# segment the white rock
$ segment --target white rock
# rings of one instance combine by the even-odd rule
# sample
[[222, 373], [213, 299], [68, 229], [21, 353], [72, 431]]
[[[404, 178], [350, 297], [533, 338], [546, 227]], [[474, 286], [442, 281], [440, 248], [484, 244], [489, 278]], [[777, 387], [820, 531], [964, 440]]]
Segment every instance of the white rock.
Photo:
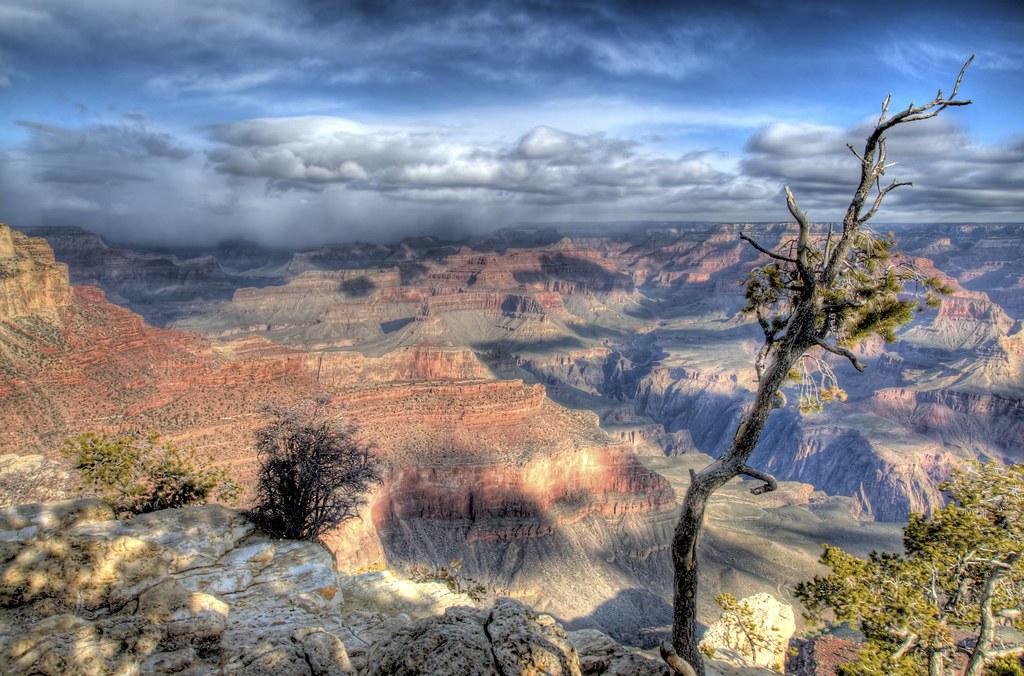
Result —
[[713, 649], [718, 657], [736, 666], [746, 665], [765, 667], [781, 671], [784, 664], [789, 641], [795, 630], [795, 619], [792, 606], [782, 603], [769, 593], [760, 593], [743, 599], [738, 602], [752, 611], [752, 618], [755, 624], [755, 634], [764, 637], [769, 645], [751, 645], [750, 639], [731, 622], [720, 620], [709, 626], [700, 645]]

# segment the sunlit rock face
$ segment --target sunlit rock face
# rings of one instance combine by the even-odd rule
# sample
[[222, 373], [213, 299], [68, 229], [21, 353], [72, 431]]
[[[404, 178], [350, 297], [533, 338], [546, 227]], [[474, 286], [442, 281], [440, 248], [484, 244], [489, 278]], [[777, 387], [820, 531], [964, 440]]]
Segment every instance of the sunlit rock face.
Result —
[[[614, 560], [636, 558], [660, 591], [668, 583], [667, 528], [674, 519], [675, 494], [663, 478], [640, 465], [625, 445], [618, 444], [600, 429], [593, 412], [567, 409], [546, 398], [544, 385], [516, 380], [496, 380], [469, 349], [419, 345], [377, 357], [324, 352], [320, 378], [337, 386], [335, 400], [359, 426], [361, 437], [376, 443], [389, 468], [383, 485], [373, 493], [360, 521], [351, 522], [327, 538], [343, 569], [352, 570], [386, 564], [400, 568], [421, 564], [442, 565], [458, 559], [464, 575], [535, 604], [569, 622], [590, 616], [625, 588], [651, 586], [629, 567]], [[614, 631], [631, 621], [637, 627], [663, 625], [665, 616], [638, 618], [635, 612], [620, 611], [613, 622], [591, 622]], [[664, 601], [644, 591], [655, 602], [648, 605], [663, 615]], [[571, 559], [587, 569], [578, 576], [565, 565]], [[595, 547], [605, 551], [603, 557], [594, 558]], [[654, 551], [665, 560], [648, 560]]]
[[236, 512], [214, 505], [146, 514], [127, 521], [114, 521], [111, 509], [95, 499], [20, 506], [0, 513], [4, 557], [0, 569], [0, 668], [5, 674], [168, 673], [190, 670], [206, 673], [241, 673], [274, 664], [284, 673], [309, 673], [308, 664], [319, 662], [335, 673], [352, 673], [341, 636], [348, 634], [338, 612], [339, 581], [328, 552], [314, 543], [267, 539], [253, 534], [253, 525]]
[[612, 518], [669, 508], [674, 502], [674, 495], [665, 480], [646, 469], [621, 448], [603, 447], [532, 458], [521, 466], [513, 466], [472, 463], [468, 457], [462, 466], [412, 466], [396, 469], [374, 503], [373, 516], [384, 541], [401, 540], [403, 524], [418, 520], [449, 524], [469, 543], [480, 541], [507, 541], [548, 535], [563, 525], [572, 524], [591, 514]]
[[[602, 238], [582, 227], [568, 237], [546, 228], [507, 231], [467, 243], [449, 244], [423, 237], [392, 246], [341, 244], [296, 254], [287, 262], [247, 270], [255, 281], [272, 273], [281, 284], [236, 289], [230, 302], [197, 309], [178, 324], [222, 339], [254, 333], [305, 352], [308, 376], [326, 386], [347, 388], [355, 378], [373, 382], [425, 380], [482, 381], [496, 378], [544, 383], [548, 396], [569, 407], [594, 410], [609, 434], [641, 453], [722, 452], [754, 387], [751, 365], [759, 335], [742, 313], [742, 280], [759, 255], [738, 237], [741, 230], [771, 248], [793, 236], [787, 224], [688, 225], [652, 224]], [[936, 311], [923, 312], [893, 346], [874, 340], [859, 351], [869, 370], [863, 375], [834, 362], [850, 400], [817, 416], [776, 423], [758, 458], [785, 476], [856, 498], [863, 513], [895, 520], [936, 503], [938, 481], [959, 458], [978, 455], [1008, 460], [1021, 459], [1017, 413], [979, 414], [968, 399], [989, 396], [1019, 403], [1024, 375], [1021, 232], [1017, 225], [907, 227], [896, 233], [906, 261], [949, 282], [955, 290]], [[461, 384], [454, 390], [395, 391], [375, 394], [383, 407], [397, 410], [435, 393], [446, 402], [481, 396], [478, 386]], [[824, 472], [825, 458], [845, 447], [865, 474], [856, 478]], [[510, 413], [529, 410], [529, 396], [513, 387], [503, 394]], [[913, 414], [903, 414], [891, 391], [914, 392]], [[245, 259], [228, 252], [221, 269], [240, 270]], [[404, 350], [418, 350], [419, 366], [405, 357]], [[479, 417], [505, 415], [499, 405]], [[383, 433], [398, 434], [394, 424]]]
[[0, 321], [6, 321], [33, 313], [68, 306], [71, 301], [71, 288], [69, 283], [67, 266], [56, 262], [52, 252], [44, 239], [28, 237], [0, 223]]

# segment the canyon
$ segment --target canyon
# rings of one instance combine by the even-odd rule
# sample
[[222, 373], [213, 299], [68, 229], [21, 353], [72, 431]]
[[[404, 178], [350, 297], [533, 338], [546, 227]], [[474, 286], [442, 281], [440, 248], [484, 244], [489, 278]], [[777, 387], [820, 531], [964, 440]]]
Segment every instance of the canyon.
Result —
[[[59, 468], [61, 439], [85, 428], [102, 431], [157, 430], [173, 441], [196, 447], [249, 481], [253, 470], [252, 431], [262, 423], [261, 401], [294, 402], [324, 391], [388, 464], [387, 479], [369, 498], [364, 515], [327, 538], [342, 569], [460, 562], [464, 574], [554, 615], [570, 628], [598, 627], [631, 644], [650, 645], [663, 635], [670, 618], [671, 559], [668, 544], [688, 475], [722, 450], [752, 392], [758, 331], [742, 313], [742, 280], [759, 255], [739, 239], [741, 229], [769, 247], [789, 236], [784, 224], [707, 225], [627, 224], [596, 236], [592, 225], [512, 228], [462, 243], [418, 237], [395, 245], [340, 244], [290, 255], [236, 242], [209, 252], [142, 252], [109, 246], [84, 230], [33, 231], [48, 242], [0, 226], [0, 367], [4, 370], [0, 451]], [[753, 462], [783, 480], [777, 493], [754, 498], [743, 481], [728, 485], [712, 500], [703, 548], [702, 622], [716, 617], [713, 593], [779, 592], [814, 574], [822, 541], [861, 555], [872, 549], [899, 549], [899, 521], [940, 503], [938, 485], [964, 457], [1024, 461], [1023, 226], [906, 226], [897, 233], [903, 253], [920, 268], [940, 273], [955, 288], [936, 311], [923, 313], [891, 345], [875, 341], [858, 348], [866, 373], [833, 363], [849, 400], [808, 416], [787, 408], [772, 417]], [[107, 301], [122, 301], [142, 317]]]

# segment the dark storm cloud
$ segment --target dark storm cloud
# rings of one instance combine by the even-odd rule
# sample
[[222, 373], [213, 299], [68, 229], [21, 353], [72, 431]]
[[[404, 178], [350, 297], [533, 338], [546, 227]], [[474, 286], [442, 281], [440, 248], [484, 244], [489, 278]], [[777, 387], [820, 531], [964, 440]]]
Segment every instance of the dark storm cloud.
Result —
[[[980, 52], [969, 78], [971, 95], [990, 102], [949, 117], [985, 113], [971, 121], [920, 126], [890, 139], [895, 175], [918, 185], [893, 194], [886, 217], [924, 220], [1022, 218], [1021, 142], [1005, 138], [1020, 129], [1018, 115], [1024, 53], [1018, 45], [1024, 11], [1018, 3], [977, 0], [968, 15], [950, 3], [674, 2], [581, 1], [435, 2], [240, 0], [161, 2], [154, 0], [0, 0], [0, 94], [17, 105], [0, 114], [0, 219], [36, 224], [73, 223], [152, 240], [212, 239], [243, 235], [290, 244], [352, 238], [379, 239], [445, 228], [466, 232], [523, 220], [609, 219], [774, 220], [786, 217], [781, 187], [789, 181], [814, 217], [829, 218], [848, 201], [857, 166], [844, 143], [861, 144], [867, 127], [858, 124], [864, 96], [892, 80], [912, 91], [951, 75], [970, 51]], [[865, 17], [885, 17], [870, 29], [872, 44], [865, 48]]]
[[10, 0], [10, 6], [0, 11], [0, 37], [23, 55], [50, 63], [66, 50], [82, 55], [93, 67], [150, 72], [145, 84], [151, 93], [168, 98], [191, 98], [202, 95], [232, 96], [279, 87], [345, 89], [357, 84], [394, 92], [395, 97], [445, 84], [448, 96], [473, 97], [479, 83], [502, 83], [516, 88], [563, 87], [592, 72], [626, 81], [640, 76], [676, 81], [710, 69], [716, 56], [742, 48], [742, 33], [736, 20], [709, 15], [698, 21], [678, 8], [628, 5], [624, 3], [457, 2], [447, 3], [296, 3], [283, 0], [216, 0], [181, 3], [131, 2], [127, 0], [52, 0], [41, 5], [34, 0]]
[[39, 122], [20, 120], [15, 123], [29, 131], [30, 137], [28, 146], [31, 151], [39, 155], [72, 156], [78, 158], [106, 159], [112, 161], [153, 157], [181, 160], [191, 155], [192, 151], [177, 144], [169, 134], [148, 132], [143, 124], [122, 125], [102, 124], [82, 129], [73, 129]]
[[44, 183], [60, 183], [84, 185], [120, 185], [127, 182], [152, 180], [152, 177], [99, 165], [91, 167], [79, 166], [73, 168], [65, 167], [52, 167], [43, 169], [34, 175], [37, 180]]

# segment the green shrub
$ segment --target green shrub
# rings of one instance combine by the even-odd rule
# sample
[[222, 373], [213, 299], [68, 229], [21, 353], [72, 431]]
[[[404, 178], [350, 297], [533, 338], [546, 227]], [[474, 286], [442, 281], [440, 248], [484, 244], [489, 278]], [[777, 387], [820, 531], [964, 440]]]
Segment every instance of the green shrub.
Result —
[[161, 442], [159, 435], [154, 434], [144, 438], [128, 435], [114, 437], [88, 432], [66, 441], [62, 451], [79, 473], [84, 489], [106, 501], [120, 518], [163, 509], [205, 504], [212, 499], [233, 503], [241, 493], [241, 487], [231, 476], [227, 469], [212, 467], [208, 460], [200, 458], [192, 448], [181, 449], [168, 442]]

